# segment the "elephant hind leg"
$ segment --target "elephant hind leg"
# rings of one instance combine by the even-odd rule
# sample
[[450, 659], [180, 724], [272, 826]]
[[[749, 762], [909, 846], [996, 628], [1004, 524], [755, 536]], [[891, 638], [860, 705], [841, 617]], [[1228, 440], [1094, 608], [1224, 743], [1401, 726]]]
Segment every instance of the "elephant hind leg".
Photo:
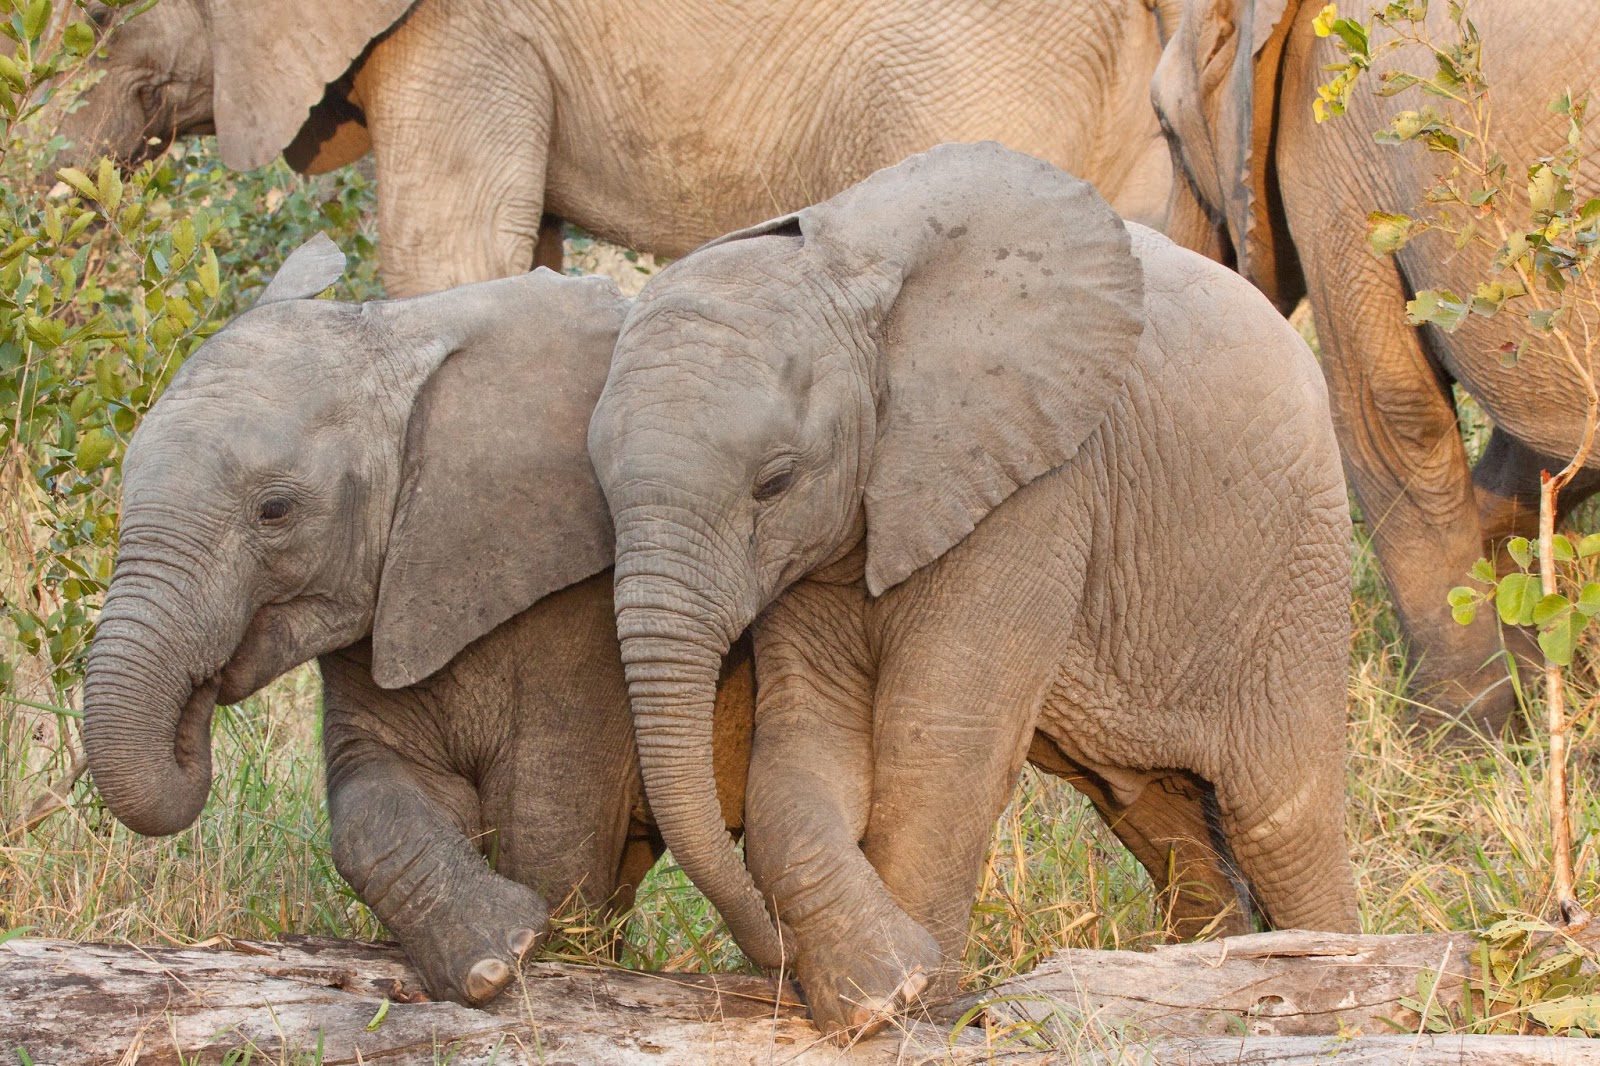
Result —
[[1353, 875], [1344, 830], [1345, 805], [1342, 781], [1332, 781], [1331, 773], [1312, 771], [1302, 775], [1280, 773], [1280, 778], [1293, 787], [1242, 804], [1223, 787], [1218, 788], [1218, 822], [1269, 928], [1359, 932], [1359, 922]]
[[1155, 889], [1155, 905], [1170, 940], [1182, 940], [1210, 934], [1231, 935], [1253, 931], [1257, 921], [1250, 891], [1226, 843], [1213, 788], [1196, 775], [1178, 770], [1153, 777], [1130, 803], [1119, 802], [1105, 779], [1042, 748], [1043, 737], [1036, 737], [1029, 760], [1063, 778], [1088, 797], [1105, 823], [1147, 870]]

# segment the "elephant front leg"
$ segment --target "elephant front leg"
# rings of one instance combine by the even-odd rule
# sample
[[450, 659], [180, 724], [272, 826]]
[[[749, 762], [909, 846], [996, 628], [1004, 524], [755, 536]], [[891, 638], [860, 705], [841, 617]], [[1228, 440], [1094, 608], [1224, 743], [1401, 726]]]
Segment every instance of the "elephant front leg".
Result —
[[374, 741], [353, 738], [331, 714], [325, 728], [329, 754], [328, 799], [333, 860], [339, 872], [377, 916], [396, 935], [432, 996], [475, 1006], [494, 998], [511, 982], [522, 959], [535, 949], [547, 929], [548, 909], [538, 894], [493, 872], [467, 837], [476, 831], [477, 795], [465, 778], [427, 772]]
[[559, 232], [541, 234], [547, 158], [553, 121], [553, 96], [546, 68], [528, 38], [508, 30], [505, 20], [479, 4], [420, 3], [394, 32], [378, 42], [356, 76], [356, 94], [368, 120], [380, 190], [378, 219], [384, 283], [390, 297], [412, 296], [529, 271], [540, 253], [540, 263], [559, 269]]
[[841, 1040], [874, 1032], [918, 995], [941, 961], [938, 943], [897, 904], [859, 847], [866, 830], [873, 775], [871, 719], [872, 677], [862, 633], [847, 604], [848, 590], [804, 582], [792, 588], [756, 626], [758, 700], [746, 803], [746, 847], [751, 873], [784, 929], [784, 939], [819, 1031]]

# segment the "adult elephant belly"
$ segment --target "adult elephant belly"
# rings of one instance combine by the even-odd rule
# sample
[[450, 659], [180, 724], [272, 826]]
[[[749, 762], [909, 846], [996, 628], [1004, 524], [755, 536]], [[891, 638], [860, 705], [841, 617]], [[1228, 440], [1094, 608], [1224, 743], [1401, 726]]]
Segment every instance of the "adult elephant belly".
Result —
[[[1123, 27], [1121, 5], [1019, 1], [985, 12], [981, 39], [967, 30], [968, 5], [921, 5], [895, 0], [878, 5], [785, 4], [766, 1], [749, 5], [679, 5], [694, 18], [666, 18], [652, 5], [619, 5], [606, 16], [602, 39], [586, 41], [582, 77], [557, 75], [557, 117], [546, 176], [546, 210], [605, 238], [662, 255], [679, 257], [715, 237], [823, 200], [875, 172], [941, 143], [995, 140], [1092, 181], [1123, 214], [1163, 215], [1171, 165], [1143, 87], [1160, 53], [1152, 22]], [[1138, 83], [1137, 109], [1120, 119], [1123, 83]], [[1124, 73], [1095, 52], [1115, 43]]]
[[[1457, 329], [1448, 333], [1429, 327], [1422, 332], [1425, 346], [1445, 371], [1469, 393], [1496, 426], [1530, 448], [1563, 462], [1577, 451], [1584, 435], [1589, 394], [1580, 374], [1556, 339], [1532, 335], [1525, 318], [1509, 309], [1490, 319], [1469, 313]], [[1468, 298], [1482, 285], [1510, 276], [1491, 272], [1491, 258], [1486, 248], [1455, 252], [1444, 234], [1424, 234], [1400, 253], [1400, 265], [1411, 291], [1442, 290]], [[1587, 465], [1600, 465], [1600, 452]], [[1519, 298], [1526, 311], [1528, 298]], [[1520, 342], [1522, 350], [1512, 356]]]

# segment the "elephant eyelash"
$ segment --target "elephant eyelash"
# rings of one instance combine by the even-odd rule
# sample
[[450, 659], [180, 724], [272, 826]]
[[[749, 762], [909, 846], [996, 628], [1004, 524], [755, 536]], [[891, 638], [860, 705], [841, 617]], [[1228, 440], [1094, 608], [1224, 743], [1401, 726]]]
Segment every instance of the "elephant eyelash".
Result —
[[752, 491], [754, 498], [759, 501], [769, 500], [783, 493], [792, 485], [796, 472], [796, 466], [792, 461], [781, 468], [759, 477]]

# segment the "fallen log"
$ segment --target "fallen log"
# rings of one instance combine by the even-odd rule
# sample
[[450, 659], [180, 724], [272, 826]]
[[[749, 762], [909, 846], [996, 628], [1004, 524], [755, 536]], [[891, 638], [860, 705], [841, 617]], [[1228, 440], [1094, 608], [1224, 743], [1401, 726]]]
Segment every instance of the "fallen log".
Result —
[[1418, 1013], [1399, 1002], [1417, 995], [1419, 973], [1444, 974], [1433, 990], [1439, 1004], [1461, 996], [1473, 942], [1471, 936], [1351, 936], [1285, 932], [1166, 947], [1147, 953], [1068, 950], [1026, 975], [946, 1006], [935, 1021], [912, 1022], [844, 1050], [819, 1040], [792, 985], [754, 976], [661, 974], [543, 962], [527, 966], [519, 988], [483, 1010], [418, 1000], [419, 980], [396, 947], [299, 936], [276, 942], [230, 941], [211, 947], [141, 947], [18, 938], [0, 946], [0, 1062], [20, 1061], [19, 1047], [38, 1065], [222, 1063], [230, 1052], [249, 1049], [255, 1063], [517, 1064], [820, 1063], [948, 1063], [1141, 1062], [1194, 1066], [1338, 1063], [1474, 1066], [1600, 1065], [1600, 1042], [1556, 1037], [1417, 1035]]

